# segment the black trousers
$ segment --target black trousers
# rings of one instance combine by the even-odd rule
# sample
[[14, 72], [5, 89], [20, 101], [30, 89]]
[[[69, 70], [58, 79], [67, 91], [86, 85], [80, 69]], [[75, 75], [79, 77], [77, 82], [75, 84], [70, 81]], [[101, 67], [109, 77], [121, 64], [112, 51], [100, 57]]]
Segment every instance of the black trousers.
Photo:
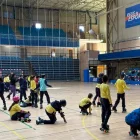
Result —
[[11, 120], [17, 120], [23, 118], [21, 117], [25, 118], [29, 118], [30, 114], [29, 116], [29, 113], [24, 113], [18, 112], [14, 114], [11, 118]]
[[47, 97], [47, 102], [50, 103], [50, 99], [49, 95], [47, 91], [40, 91], [40, 104], [44, 103], [43, 102], [43, 97], [45, 93], [46, 99]]
[[56, 118], [56, 114], [55, 113], [51, 114], [49, 113], [45, 110], [46, 113], [50, 120], [44, 120], [44, 124], [54, 124], [55, 123], [57, 119]]
[[22, 101], [22, 97], [24, 96], [25, 101], [27, 98], [26, 94], [26, 90], [24, 89], [20, 89], [20, 101]]
[[91, 103], [89, 103], [84, 106], [83, 107], [79, 106], [79, 108], [80, 108], [82, 112], [87, 112], [87, 110], [91, 105]]
[[95, 91], [96, 93], [95, 97], [94, 97], [93, 101], [96, 101], [97, 97], [100, 97], [100, 89], [96, 87]]
[[31, 90], [31, 95], [32, 99], [31, 97], [32, 101], [32, 105], [37, 105], [37, 97], [38, 97], [36, 92], [33, 91], [35, 90]]
[[130, 126], [130, 131], [135, 135], [139, 134], [137, 132], [138, 129], [140, 132], [140, 126]]
[[105, 125], [107, 125], [109, 119], [111, 114], [111, 107], [108, 99], [102, 98], [101, 98], [102, 112], [102, 117], [101, 115], [102, 119], [102, 123]]
[[6, 102], [4, 97], [4, 93], [0, 93], [0, 97], [3, 102], [4, 107], [6, 107]]
[[5, 90], [5, 91], [9, 91], [10, 87], [10, 83], [8, 82], [6, 82], [4, 86]]
[[30, 82], [28, 80], [28, 87], [30, 87]]
[[125, 108], [125, 93], [121, 94], [118, 93], [117, 95], [117, 99], [113, 107], [115, 110], [118, 105], [120, 101], [121, 98], [122, 102], [122, 108]]

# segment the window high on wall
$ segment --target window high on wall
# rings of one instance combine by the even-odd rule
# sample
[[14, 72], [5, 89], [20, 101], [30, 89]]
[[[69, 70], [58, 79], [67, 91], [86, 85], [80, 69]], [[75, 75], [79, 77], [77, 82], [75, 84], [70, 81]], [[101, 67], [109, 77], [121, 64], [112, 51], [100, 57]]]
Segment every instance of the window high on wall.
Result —
[[36, 29], [41, 29], [42, 28], [42, 24], [40, 23], [36, 23], [35, 26]]
[[85, 27], [81, 25], [80, 24], [79, 29], [80, 31], [84, 32], [85, 31]]

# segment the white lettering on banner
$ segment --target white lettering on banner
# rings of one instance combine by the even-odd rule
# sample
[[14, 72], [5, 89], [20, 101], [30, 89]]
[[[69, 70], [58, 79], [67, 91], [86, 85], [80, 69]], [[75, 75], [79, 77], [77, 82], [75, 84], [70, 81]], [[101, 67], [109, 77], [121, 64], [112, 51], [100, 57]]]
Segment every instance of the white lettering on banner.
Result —
[[128, 22], [130, 22], [134, 20], [140, 19], [140, 13], [135, 11], [134, 11], [132, 12], [131, 12], [127, 14]]

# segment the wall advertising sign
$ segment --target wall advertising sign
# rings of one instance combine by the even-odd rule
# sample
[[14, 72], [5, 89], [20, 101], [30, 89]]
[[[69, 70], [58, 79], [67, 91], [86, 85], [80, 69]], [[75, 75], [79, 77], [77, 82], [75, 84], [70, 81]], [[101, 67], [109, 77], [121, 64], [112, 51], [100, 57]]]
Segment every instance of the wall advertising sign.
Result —
[[140, 25], [140, 4], [130, 7], [126, 8], [125, 13], [125, 27], [128, 28]]

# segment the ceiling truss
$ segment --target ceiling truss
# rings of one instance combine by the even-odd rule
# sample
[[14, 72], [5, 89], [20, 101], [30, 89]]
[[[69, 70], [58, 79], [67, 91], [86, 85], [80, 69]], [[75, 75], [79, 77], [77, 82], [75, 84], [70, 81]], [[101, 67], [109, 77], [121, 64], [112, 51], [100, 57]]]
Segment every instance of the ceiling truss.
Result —
[[17, 6], [25, 7], [36, 8], [41, 8], [58, 9], [71, 10], [84, 11], [88, 11], [86, 10], [96, 12], [102, 11], [101, 10], [106, 8], [106, 0], [6, 0], [8, 2], [4, 2], [6, 1], [4, 0], [1, 0], [0, 5], [1, 6], [2, 4], [14, 6], [14, 4]]

